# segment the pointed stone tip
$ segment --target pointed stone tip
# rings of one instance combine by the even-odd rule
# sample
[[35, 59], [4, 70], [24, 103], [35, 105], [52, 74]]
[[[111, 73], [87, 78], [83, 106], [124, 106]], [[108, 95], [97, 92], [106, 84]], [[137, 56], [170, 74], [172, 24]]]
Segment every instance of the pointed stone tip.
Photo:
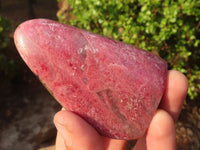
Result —
[[17, 39], [21, 32], [28, 29], [29, 28], [34, 27], [36, 25], [42, 24], [50, 22], [56, 22], [51, 20], [40, 18], [36, 19], [34, 19], [28, 20], [24, 22], [21, 23], [17, 28], [14, 33], [14, 39]]
[[26, 59], [25, 55], [27, 55], [27, 52], [25, 46], [26, 48], [25, 37], [25, 33], [23, 31], [23, 24], [22, 24], [18, 26], [14, 33], [14, 42], [16, 47], [18, 51], [25, 61], [26, 61]]
[[41, 21], [45, 21], [47, 19], [31, 19], [33, 20], [28, 20], [20, 24], [16, 29], [14, 33], [14, 38], [15, 42], [18, 42], [18, 40], [22, 33], [26, 28], [30, 28], [36, 24], [34, 23], [37, 23]]
[[32, 43], [29, 37], [28, 38], [28, 33], [26, 31], [27, 26], [29, 23], [29, 21], [27, 21], [23, 23], [18, 26], [14, 33], [14, 42], [19, 53], [25, 62], [27, 62], [27, 58], [29, 54], [30, 49], [31, 51]]
[[45, 19], [31, 19], [33, 20], [29, 20], [22, 23], [18, 26], [14, 33], [14, 42], [19, 53], [25, 62], [27, 63], [27, 57], [29, 57], [29, 55], [34, 53], [33, 50], [35, 50], [35, 42], [36, 42], [31, 35], [35, 32], [36, 35], [37, 33], [37, 32], [34, 28], [35, 25], [42, 21], [43, 21], [44, 23]]

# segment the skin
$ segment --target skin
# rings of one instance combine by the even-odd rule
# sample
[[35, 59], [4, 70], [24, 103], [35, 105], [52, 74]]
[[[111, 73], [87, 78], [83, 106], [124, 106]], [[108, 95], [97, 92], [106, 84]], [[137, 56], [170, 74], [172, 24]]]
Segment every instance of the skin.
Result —
[[[181, 73], [177, 71], [172, 70], [168, 72], [166, 89], [162, 99], [159, 107], [152, 120], [146, 133], [143, 137], [138, 140], [135, 146], [132, 150], [175, 150], [176, 148], [175, 129], [174, 125], [181, 111], [182, 106], [184, 101], [187, 94], [188, 87], [188, 83], [186, 77]], [[54, 120], [55, 125], [58, 131], [57, 135], [56, 144], [56, 150], [95, 150], [121, 150], [125, 149], [127, 141], [123, 140], [118, 140], [106, 138], [99, 135], [94, 128], [81, 118], [75, 114], [71, 112], [65, 110], [61, 110], [55, 115]]]

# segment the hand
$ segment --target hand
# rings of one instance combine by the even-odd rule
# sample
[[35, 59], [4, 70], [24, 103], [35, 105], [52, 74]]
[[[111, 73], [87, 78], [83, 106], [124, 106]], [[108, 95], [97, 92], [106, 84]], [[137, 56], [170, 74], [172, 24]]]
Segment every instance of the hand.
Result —
[[[179, 115], [185, 98], [187, 94], [188, 85], [186, 77], [178, 71], [170, 70], [168, 74], [166, 89], [162, 100], [159, 107], [152, 120], [146, 133], [142, 138], [138, 140], [133, 150], [175, 150], [176, 148], [175, 129], [174, 124], [177, 119]], [[67, 110], [62, 110], [56, 114], [54, 118], [54, 122], [58, 130], [56, 142], [56, 150], [121, 150], [125, 149], [126, 144], [126, 140], [118, 140], [106, 138], [99, 135], [96, 130], [85, 121], [74, 113], [66, 111]]]

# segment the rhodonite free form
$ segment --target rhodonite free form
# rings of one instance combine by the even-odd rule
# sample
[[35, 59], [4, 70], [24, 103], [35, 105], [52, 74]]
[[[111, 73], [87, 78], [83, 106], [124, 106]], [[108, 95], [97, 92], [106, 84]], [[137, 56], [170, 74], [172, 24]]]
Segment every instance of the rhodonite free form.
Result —
[[16, 46], [21, 56], [33, 73], [39, 77], [42, 82], [63, 107], [77, 114], [83, 118], [94, 127], [102, 135], [113, 138], [122, 139], [136, 139], [143, 136], [158, 106], [163, 94], [165, 87], [165, 82], [167, 74], [167, 63], [160, 58], [150, 53], [127, 44], [116, 41], [70, 26], [61, 24], [57, 22], [45, 19], [34, 19], [21, 24], [15, 31], [14, 38]]

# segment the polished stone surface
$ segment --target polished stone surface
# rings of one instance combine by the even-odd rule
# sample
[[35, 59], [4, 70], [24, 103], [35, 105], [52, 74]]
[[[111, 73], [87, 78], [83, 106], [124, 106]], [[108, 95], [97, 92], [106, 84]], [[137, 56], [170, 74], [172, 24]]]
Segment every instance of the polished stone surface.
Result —
[[62, 106], [69, 110], [74, 112], [82, 117], [95, 127], [98, 132], [103, 135], [108, 137], [120, 139], [136, 139], [142, 136], [145, 132], [158, 106], [163, 94], [165, 87], [165, 82], [167, 74], [167, 63], [159, 57], [148, 52], [124, 43], [116, 41], [73, 27], [61, 24], [57, 22], [45, 19], [33, 19], [22, 24], [16, 29], [14, 37], [16, 46], [20, 54], [23, 59], [33, 72], [41, 81]]

